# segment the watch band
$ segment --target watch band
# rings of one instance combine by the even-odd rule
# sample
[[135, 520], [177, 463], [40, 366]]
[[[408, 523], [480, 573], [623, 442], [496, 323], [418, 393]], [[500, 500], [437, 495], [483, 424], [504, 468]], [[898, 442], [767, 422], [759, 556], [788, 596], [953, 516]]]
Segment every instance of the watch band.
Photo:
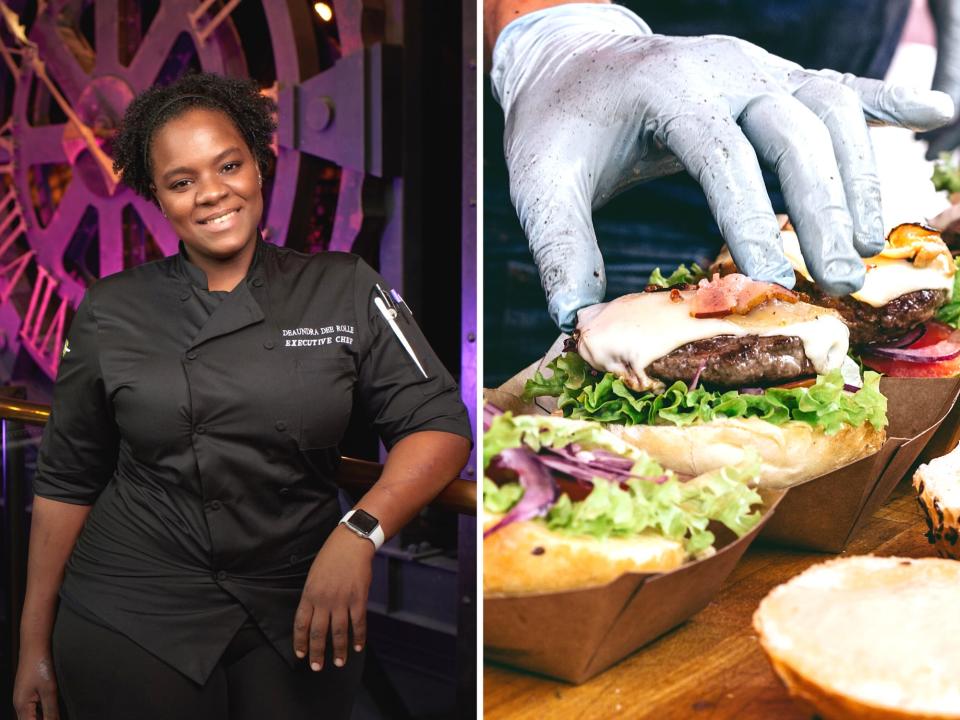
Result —
[[377, 524], [369, 534], [365, 533], [359, 528], [349, 522], [357, 509], [351, 509], [342, 516], [339, 524], [343, 524], [354, 533], [361, 537], [368, 539], [373, 543], [375, 550], [379, 550], [385, 540], [385, 536], [378, 520]]

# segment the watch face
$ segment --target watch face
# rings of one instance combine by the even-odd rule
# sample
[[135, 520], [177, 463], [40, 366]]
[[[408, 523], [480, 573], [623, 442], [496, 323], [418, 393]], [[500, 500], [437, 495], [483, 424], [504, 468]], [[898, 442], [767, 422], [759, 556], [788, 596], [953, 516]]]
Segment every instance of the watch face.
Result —
[[348, 521], [348, 524], [360, 530], [363, 534], [368, 535], [374, 531], [378, 524], [378, 520], [368, 513], [358, 508]]

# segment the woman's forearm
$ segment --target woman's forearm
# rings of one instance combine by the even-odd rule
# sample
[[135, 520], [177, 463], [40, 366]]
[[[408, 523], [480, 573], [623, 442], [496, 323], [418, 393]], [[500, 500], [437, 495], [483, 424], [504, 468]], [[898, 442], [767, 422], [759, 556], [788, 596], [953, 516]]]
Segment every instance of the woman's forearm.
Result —
[[470, 444], [467, 439], [456, 434], [437, 431], [423, 431], [409, 435], [401, 440], [390, 450], [380, 478], [358, 503], [357, 507], [366, 511], [378, 519], [386, 537], [390, 537], [401, 529], [453, 479], [464, 466], [469, 456]]
[[27, 584], [21, 623], [21, 644], [26, 645], [32, 642], [49, 642], [55, 614], [57, 596], [62, 582], [65, 566], [91, 508], [89, 505], [77, 505], [36, 497], [34, 501], [29, 546]]

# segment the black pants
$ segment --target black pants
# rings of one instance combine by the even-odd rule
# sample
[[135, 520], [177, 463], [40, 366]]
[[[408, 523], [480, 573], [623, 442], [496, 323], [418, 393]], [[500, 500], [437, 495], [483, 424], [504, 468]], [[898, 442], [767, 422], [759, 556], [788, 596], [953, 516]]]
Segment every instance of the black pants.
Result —
[[61, 697], [71, 720], [262, 720], [269, 718], [316, 720], [349, 718], [355, 694], [359, 688], [364, 656], [351, 653], [344, 668], [334, 668], [329, 648], [322, 672], [310, 672], [306, 662], [292, 670], [255, 625], [245, 625], [232, 640], [207, 683], [202, 687], [119, 633], [85, 619], [61, 603], [53, 635], [54, 664]]

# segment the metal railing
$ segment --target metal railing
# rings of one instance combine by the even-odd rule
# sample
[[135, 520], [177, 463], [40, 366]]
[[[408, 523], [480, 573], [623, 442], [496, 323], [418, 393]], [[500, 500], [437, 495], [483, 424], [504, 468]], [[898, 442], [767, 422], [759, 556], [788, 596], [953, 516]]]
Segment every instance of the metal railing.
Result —
[[[477, 487], [475, 482], [456, 477], [434, 500], [430, 505], [440, 510], [472, 516], [476, 516]], [[380, 464], [344, 456], [337, 478], [337, 483], [346, 490], [362, 493], [369, 489], [378, 479], [383, 467]], [[35, 425], [45, 425], [50, 414], [50, 406], [16, 399], [0, 398], [0, 420], [13, 420]]]

